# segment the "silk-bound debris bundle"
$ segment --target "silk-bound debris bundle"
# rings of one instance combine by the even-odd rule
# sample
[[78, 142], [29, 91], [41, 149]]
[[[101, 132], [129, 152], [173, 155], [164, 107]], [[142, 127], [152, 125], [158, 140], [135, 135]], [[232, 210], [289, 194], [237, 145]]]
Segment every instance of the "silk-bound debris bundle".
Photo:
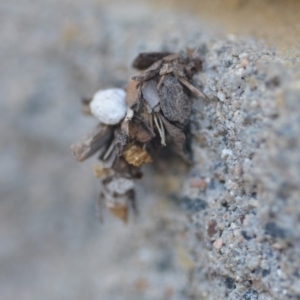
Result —
[[194, 87], [191, 82], [195, 73], [201, 70], [202, 62], [190, 49], [183, 53], [170, 53], [162, 52], [140, 53], [133, 62], [133, 67], [141, 71], [131, 78], [125, 90], [117, 88], [98, 91], [91, 100], [83, 100], [83, 109], [85, 113], [89, 113], [96, 117], [100, 122], [93, 131], [71, 146], [71, 150], [78, 161], [83, 161], [97, 152], [99, 164], [93, 167], [95, 176], [100, 179], [101, 187], [99, 201], [104, 202], [114, 215], [127, 222], [129, 206], [136, 212], [136, 207], [134, 195], [134, 182], [141, 177], [140, 166], [152, 162], [151, 153], [155, 153], [159, 148], [170, 143], [173, 150], [183, 158], [188, 161], [185, 145], [185, 137], [184, 130], [189, 121], [192, 103], [191, 95], [204, 96], [201, 92]]

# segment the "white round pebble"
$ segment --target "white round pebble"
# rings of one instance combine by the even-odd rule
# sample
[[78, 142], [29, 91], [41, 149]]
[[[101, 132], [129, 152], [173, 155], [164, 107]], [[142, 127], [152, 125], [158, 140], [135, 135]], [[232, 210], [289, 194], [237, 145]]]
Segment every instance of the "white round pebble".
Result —
[[93, 98], [90, 104], [91, 113], [100, 120], [101, 123], [109, 125], [114, 125], [119, 123], [126, 115], [127, 107], [125, 100], [126, 93], [123, 89], [115, 88], [113, 89], [101, 90], [96, 93]]

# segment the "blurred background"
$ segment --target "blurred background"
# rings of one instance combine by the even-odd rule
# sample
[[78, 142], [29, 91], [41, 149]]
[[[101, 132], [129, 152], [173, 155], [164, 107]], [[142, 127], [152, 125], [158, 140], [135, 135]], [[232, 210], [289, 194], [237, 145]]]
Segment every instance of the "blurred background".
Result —
[[152, 174], [153, 170], [149, 169], [137, 191], [140, 214], [136, 220], [132, 215], [127, 226], [104, 212], [105, 223], [100, 224], [96, 214], [95, 203], [99, 190], [98, 181], [93, 177], [91, 167], [95, 159], [80, 164], [75, 161], [69, 149], [70, 145], [84, 134], [90, 131], [96, 123], [94, 119], [82, 116], [80, 112], [80, 97], [93, 95], [99, 88], [122, 87], [132, 73], [131, 62], [137, 53], [144, 51], [184, 48], [197, 39], [202, 42], [223, 32], [240, 35], [254, 35], [279, 48], [284, 55], [299, 56], [299, 36], [300, 30], [298, 1], [249, 1], [245, 0], [209, 1], [163, 1], [38, 0], [8, 1], [0, 0], [0, 116], [1, 167], [0, 172], [0, 299], [184, 299], [189, 260], [180, 243], [181, 220], [186, 216], [166, 200], [163, 191], [176, 190], [181, 186], [176, 176], [162, 182]]

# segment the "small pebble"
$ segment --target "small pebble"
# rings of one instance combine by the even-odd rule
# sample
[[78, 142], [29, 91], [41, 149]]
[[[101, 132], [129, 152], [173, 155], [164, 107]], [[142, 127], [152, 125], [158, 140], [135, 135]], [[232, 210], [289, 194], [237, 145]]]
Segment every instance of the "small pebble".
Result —
[[224, 102], [226, 98], [225, 94], [221, 91], [218, 91], [217, 96], [220, 101]]
[[217, 250], [221, 249], [223, 245], [223, 241], [222, 238], [218, 238], [213, 244], [214, 248], [218, 249]]
[[233, 153], [232, 154], [232, 150], [228, 149], [223, 149], [221, 154], [221, 158], [223, 159], [227, 159], [229, 157], [227, 156], [231, 156]]
[[90, 104], [91, 113], [100, 120], [101, 123], [109, 125], [113, 125], [117, 124], [125, 117], [127, 109], [127, 104], [126, 106], [125, 98], [126, 94], [124, 90], [116, 88], [112, 89], [98, 91], [94, 96]]
[[119, 177], [121, 178], [116, 178], [111, 181], [111, 182], [107, 184], [107, 190], [113, 193], [124, 194], [130, 190], [134, 188], [134, 184], [133, 180], [125, 178]]

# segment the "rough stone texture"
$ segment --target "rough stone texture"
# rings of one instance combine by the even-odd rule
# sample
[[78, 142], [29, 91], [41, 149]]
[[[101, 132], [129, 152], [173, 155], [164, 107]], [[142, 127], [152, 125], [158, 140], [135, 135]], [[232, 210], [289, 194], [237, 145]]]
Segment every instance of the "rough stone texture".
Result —
[[[284, 59], [253, 39], [243, 40], [212, 31], [195, 17], [163, 10], [154, 12], [145, 4], [132, 2], [105, 4], [95, 1], [22, 1], [22, 6], [17, 0], [0, 3], [1, 36], [0, 61], [1, 114], [0, 123], [1, 158], [0, 181], [0, 289], [2, 299], [152, 299], [300, 299], [300, 276], [298, 268], [300, 264], [300, 208], [299, 204], [300, 168], [299, 142], [300, 130], [299, 96], [300, 92], [300, 74], [299, 59]], [[145, 169], [145, 177], [137, 189], [140, 215], [125, 227], [105, 213], [105, 224], [99, 224], [95, 213], [94, 200], [97, 196], [99, 186], [90, 169], [95, 159], [81, 165], [75, 162], [69, 150], [69, 145], [92, 128], [96, 120], [81, 117], [79, 102], [81, 96], [90, 96], [100, 88], [122, 87], [132, 74], [130, 63], [137, 52], [151, 50], [179, 50], [189, 46], [198, 48], [204, 59], [204, 70], [195, 79], [195, 85], [202, 89], [210, 100], [196, 99], [193, 105], [190, 142], [196, 164], [189, 170], [177, 161], [164, 161]]]
[[[196, 164], [185, 183], [183, 195], [187, 200], [202, 203], [201, 210], [196, 205], [191, 217], [192, 226], [187, 230], [190, 249], [195, 259], [195, 269], [191, 287], [197, 296], [201, 295], [203, 299], [300, 299], [299, 281], [300, 227], [299, 219], [300, 213], [299, 201], [300, 181], [300, 159], [299, 155], [300, 117], [298, 108], [300, 96], [300, 65], [294, 62], [282, 60], [272, 52], [240, 41], [220, 40], [211, 45], [205, 55], [205, 72], [197, 77], [204, 83], [204, 92], [211, 101], [195, 101], [192, 122], [193, 147]], [[201, 179], [208, 183], [201, 186]]]

